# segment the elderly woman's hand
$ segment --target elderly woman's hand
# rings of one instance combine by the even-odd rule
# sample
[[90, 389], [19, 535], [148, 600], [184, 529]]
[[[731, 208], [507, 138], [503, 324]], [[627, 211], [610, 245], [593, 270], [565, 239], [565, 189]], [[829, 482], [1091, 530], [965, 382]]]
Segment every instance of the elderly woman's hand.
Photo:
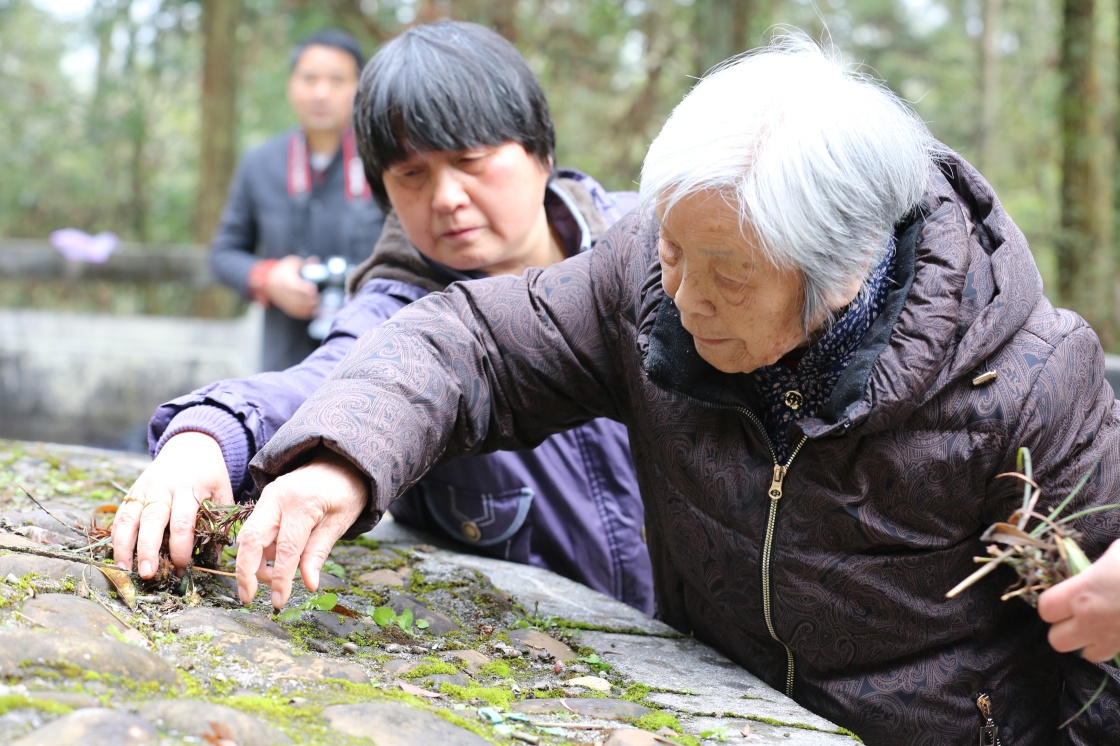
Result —
[[305, 586], [311, 591], [318, 588], [321, 569], [334, 544], [357, 519], [365, 508], [369, 495], [369, 479], [344, 458], [332, 453], [325, 453], [312, 462], [278, 478], [267, 486], [239, 534], [236, 569], [239, 597], [246, 604], [256, 596], [258, 581], [270, 584], [272, 605], [279, 610], [290, 597], [296, 566], [300, 569]]
[[1049, 633], [1050, 644], [1059, 652], [1081, 650], [1084, 657], [1093, 662], [1107, 661], [1120, 653], [1120, 540], [1116, 540], [1101, 557], [1086, 570], [1044, 592], [1039, 598], [1038, 611], [1043, 620], [1053, 625]]
[[113, 551], [118, 567], [131, 571], [134, 548], [141, 578], [150, 578], [156, 573], [165, 530], [170, 525], [169, 549], [172, 563], [179, 570], [188, 566], [194, 549], [194, 529], [199, 505], [205, 500], [224, 505], [233, 504], [232, 488], [220, 447], [216, 440], [204, 433], [189, 431], [175, 435], [167, 441], [154, 461], [135, 482], [117, 511], [112, 526]]

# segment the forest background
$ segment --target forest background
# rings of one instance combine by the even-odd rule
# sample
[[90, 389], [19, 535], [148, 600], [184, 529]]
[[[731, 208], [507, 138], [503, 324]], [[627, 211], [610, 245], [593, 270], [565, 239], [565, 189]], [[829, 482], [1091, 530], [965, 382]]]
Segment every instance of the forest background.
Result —
[[735, 53], [763, 44], [776, 28], [795, 27], [831, 43], [914, 105], [936, 136], [981, 169], [1031, 243], [1051, 301], [1076, 309], [1092, 323], [1110, 351], [1119, 351], [1116, 206], [1120, 185], [1114, 177], [1119, 95], [1117, 2], [1084, 0], [0, 0], [0, 237], [43, 238], [60, 227], [113, 231], [126, 240], [153, 245], [208, 243], [239, 154], [295, 123], [284, 98], [290, 50], [296, 40], [323, 27], [339, 27], [359, 37], [369, 53], [411, 24], [447, 18], [476, 21], [493, 27], [517, 45], [543, 83], [557, 124], [559, 164], [583, 169], [614, 189], [635, 188], [644, 152], [675, 104], [706, 69]]

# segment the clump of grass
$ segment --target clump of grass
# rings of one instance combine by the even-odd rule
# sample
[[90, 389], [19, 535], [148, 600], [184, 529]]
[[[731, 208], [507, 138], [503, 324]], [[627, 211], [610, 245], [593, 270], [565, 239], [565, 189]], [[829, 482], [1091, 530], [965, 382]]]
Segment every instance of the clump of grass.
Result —
[[[1042, 490], [1033, 478], [1031, 456], [1027, 447], [1018, 451], [1017, 471], [997, 475], [1021, 480], [1024, 484], [1023, 504], [1007, 521], [994, 523], [981, 536], [982, 541], [989, 542], [986, 557], [974, 557], [975, 561], [984, 565], [948, 592], [947, 597], [954, 597], [1002, 565], [1007, 565], [1016, 572], [1018, 579], [1000, 598], [1005, 601], [1017, 597], [1036, 607], [1041, 592], [1087, 569], [1092, 564], [1079, 545], [1080, 534], [1070, 526], [1072, 522], [1087, 515], [1117, 508], [1120, 504], [1096, 506], [1061, 517], [1062, 513], [1088, 481], [1097, 464], [1081, 479], [1070, 493], [1053, 509], [1045, 514], [1036, 511]], [[1109, 679], [1108, 675], [1087, 703], [1061, 727], [1067, 725], [1086, 711], [1103, 691]], [[1120, 667], [1120, 654], [1114, 658], [1114, 663]]]

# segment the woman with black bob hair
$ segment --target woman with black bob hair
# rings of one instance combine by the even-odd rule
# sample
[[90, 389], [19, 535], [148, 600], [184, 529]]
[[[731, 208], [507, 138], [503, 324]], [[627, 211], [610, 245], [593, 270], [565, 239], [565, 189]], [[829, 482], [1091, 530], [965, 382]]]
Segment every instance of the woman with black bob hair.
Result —
[[[163, 531], [171, 524], [170, 559], [180, 569], [190, 562], [197, 502], [206, 499], [225, 504], [257, 496], [247, 463], [330, 374], [362, 333], [389, 320], [402, 307], [453, 282], [544, 267], [585, 251], [637, 202], [633, 193], [609, 193], [588, 175], [554, 166], [554, 129], [545, 95], [524, 59], [508, 41], [476, 24], [450, 22], [414, 27], [384, 46], [365, 67], [355, 99], [354, 130], [372, 194], [390, 213], [372, 255], [350, 275], [351, 299], [336, 317], [322, 346], [302, 363], [287, 370], [217, 382], [159, 407], [150, 425], [150, 449], [154, 460], [123, 501], [114, 523], [114, 552], [120, 567], [131, 568], [134, 549], [143, 578], [154, 575]], [[642, 538], [643, 514], [624, 426], [599, 418], [573, 430], [543, 439], [524, 439], [521, 450], [460, 458], [453, 452], [388, 507], [398, 519], [457, 540], [465, 550], [548, 568], [652, 613], [651, 563]], [[310, 524], [300, 537], [277, 536], [306, 547], [298, 563], [307, 588], [318, 588], [321, 561], [353, 521]], [[295, 562], [262, 569], [262, 577], [292, 578]], [[350, 405], [365, 418], [378, 409], [378, 401], [354, 399]], [[515, 416], [493, 425], [514, 434], [523, 426]], [[272, 594], [275, 607], [284, 606], [288, 594]], [[341, 459], [323, 442], [324, 459]]]

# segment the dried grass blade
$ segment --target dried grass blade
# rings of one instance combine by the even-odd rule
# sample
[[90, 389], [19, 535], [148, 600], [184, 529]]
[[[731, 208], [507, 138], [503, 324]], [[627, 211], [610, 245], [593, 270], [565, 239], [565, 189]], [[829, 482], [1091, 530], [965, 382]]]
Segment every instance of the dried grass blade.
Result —
[[[1048, 549], [1050, 545], [1034, 537], [1018, 526], [1007, 523], [999, 522], [989, 527], [981, 536], [981, 540], [987, 542], [995, 542], [1009, 546], [1030, 546], [1038, 548]], [[1029, 517], [1030, 513], [1025, 513], [1024, 517]]]
[[947, 599], [954, 597], [990, 573], [1004, 561], [1014, 553], [1014, 550], [1006, 550], [990, 560], [983, 558], [988, 564], [971, 574], [946, 594]]
[[57, 521], [64, 526], [80, 533], [85, 531], [81, 528], [73, 525], [59, 518], [53, 514], [44, 506], [21, 484], [17, 482], [16, 484], [23, 493], [38, 507], [45, 512], [48, 516]]

